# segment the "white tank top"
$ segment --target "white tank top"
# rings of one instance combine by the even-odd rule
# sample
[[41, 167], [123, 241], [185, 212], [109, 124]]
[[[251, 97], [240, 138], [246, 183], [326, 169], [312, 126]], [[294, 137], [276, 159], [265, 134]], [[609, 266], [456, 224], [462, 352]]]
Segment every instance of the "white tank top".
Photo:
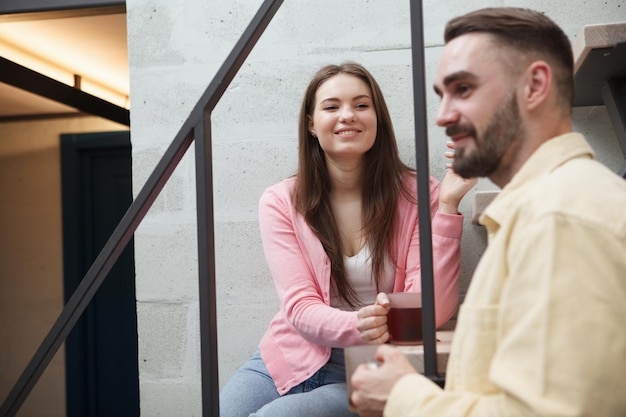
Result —
[[[344, 256], [344, 260], [346, 275], [358, 295], [362, 305], [357, 307], [356, 309], [366, 305], [374, 304], [377, 293], [376, 286], [372, 276], [371, 259], [369, 247], [366, 243], [359, 253], [351, 257]], [[388, 259], [385, 263], [383, 278], [381, 282], [380, 291], [385, 292], [392, 292], [394, 284], [394, 270], [393, 265]], [[331, 285], [331, 306], [339, 309], [348, 311], [355, 310], [339, 296]]]

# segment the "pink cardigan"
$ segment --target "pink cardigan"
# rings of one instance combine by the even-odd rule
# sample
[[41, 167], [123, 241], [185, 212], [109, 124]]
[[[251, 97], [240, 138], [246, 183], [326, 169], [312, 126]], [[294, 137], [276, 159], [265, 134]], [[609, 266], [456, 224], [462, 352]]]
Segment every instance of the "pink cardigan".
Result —
[[[356, 328], [357, 313], [353, 311], [343, 311], [330, 307], [330, 262], [320, 241], [293, 206], [291, 196], [295, 182], [294, 178], [289, 178], [266, 189], [260, 199], [259, 208], [260, 229], [265, 256], [276, 287], [281, 306], [280, 310], [271, 321], [268, 328], [259, 345], [261, 355], [281, 395], [307, 379], [324, 365], [329, 360], [331, 347], [346, 347], [363, 343]], [[464, 216], [437, 213], [439, 182], [431, 176], [430, 185], [433, 244], [434, 284], [436, 303], [436, 326], [442, 325], [455, 313], [458, 302], [458, 279], [460, 267], [460, 241]], [[394, 245], [395, 261], [397, 265], [394, 288], [394, 292], [420, 291], [421, 285], [420, 277], [418, 217], [417, 205], [411, 203], [401, 196], [398, 201]], [[406, 174], [405, 181], [410, 190], [416, 190], [416, 178]]]

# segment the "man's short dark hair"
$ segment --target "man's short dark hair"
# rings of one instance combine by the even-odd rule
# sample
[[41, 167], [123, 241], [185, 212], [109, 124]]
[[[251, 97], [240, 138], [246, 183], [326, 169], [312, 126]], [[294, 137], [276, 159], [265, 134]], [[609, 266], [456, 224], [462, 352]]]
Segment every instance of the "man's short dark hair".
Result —
[[469, 33], [484, 33], [492, 35], [495, 44], [512, 51], [523, 58], [534, 60], [539, 59], [544, 60], [552, 66], [555, 79], [559, 89], [558, 94], [561, 100], [570, 108], [572, 107], [574, 92], [573, 69], [573, 54], [569, 40], [561, 28], [553, 21], [542, 13], [524, 8], [502, 7], [504, 8], [485, 8], [454, 18], [447, 23], [444, 34], [444, 39], [446, 43], [457, 37]]

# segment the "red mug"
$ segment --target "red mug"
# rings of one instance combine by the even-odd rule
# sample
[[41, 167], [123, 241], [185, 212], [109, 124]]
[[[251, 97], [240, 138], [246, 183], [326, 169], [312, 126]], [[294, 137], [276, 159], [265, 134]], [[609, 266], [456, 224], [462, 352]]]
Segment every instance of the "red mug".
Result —
[[390, 343], [397, 345], [411, 345], [422, 344], [423, 340], [422, 331], [422, 306], [421, 293], [410, 292], [406, 293], [387, 293], [390, 302], [388, 316], [388, 328], [390, 336]]

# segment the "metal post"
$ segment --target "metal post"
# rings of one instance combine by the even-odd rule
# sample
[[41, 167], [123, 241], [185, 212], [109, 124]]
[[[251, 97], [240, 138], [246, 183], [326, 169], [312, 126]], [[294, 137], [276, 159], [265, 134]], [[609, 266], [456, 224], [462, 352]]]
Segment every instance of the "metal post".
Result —
[[[206, 103], [199, 123], [195, 125], [194, 130], [196, 145], [197, 221], [198, 226], [199, 294], [201, 354], [202, 408], [202, 417], [219, 417], [219, 385], [217, 333], [215, 256], [213, 195], [212, 166], [211, 113], [230, 84], [250, 52], [281, 5], [283, 0], [266, 0], [262, 5], [216, 74], [199, 103]], [[192, 114], [196, 114], [198, 108]]]
[[428, 139], [424, 63], [424, 51], [422, 5], [421, 0], [411, 0], [410, 11], [413, 76], [414, 103], [415, 143], [416, 161], [418, 206], [420, 241], [421, 284], [422, 298], [422, 314], [424, 349], [424, 375], [441, 385], [442, 381], [437, 372], [437, 363], [435, 321], [435, 306], [433, 276], [432, 239], [430, 201]]
[[210, 113], [205, 112], [204, 116], [194, 131], [195, 141], [196, 168], [197, 213], [198, 259], [200, 332], [201, 348], [202, 416], [219, 416], [219, 384], [217, 338], [216, 287], [215, 254], [213, 191], [211, 128]]

